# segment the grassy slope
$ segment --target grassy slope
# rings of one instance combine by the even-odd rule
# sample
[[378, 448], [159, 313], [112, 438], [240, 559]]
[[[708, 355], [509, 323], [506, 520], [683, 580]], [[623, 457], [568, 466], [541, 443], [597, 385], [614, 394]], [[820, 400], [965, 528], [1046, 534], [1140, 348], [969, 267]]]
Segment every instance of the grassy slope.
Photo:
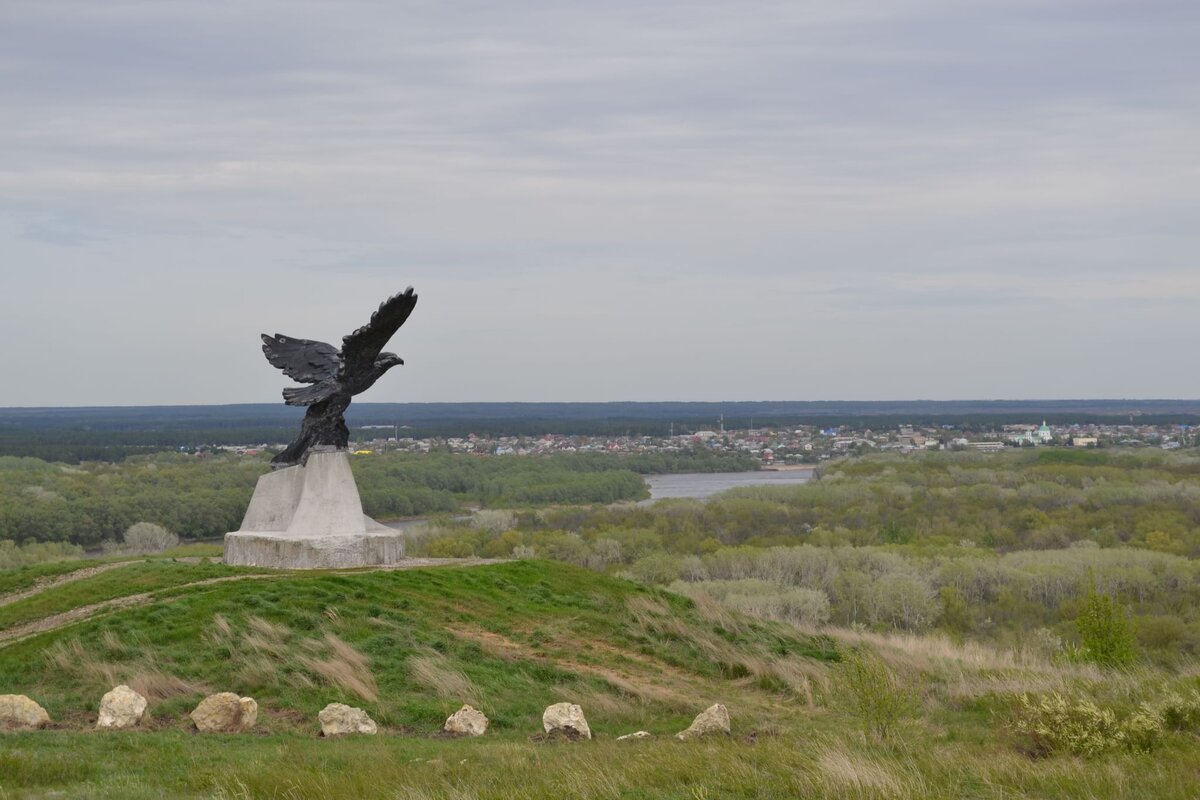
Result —
[[191, 564], [165, 560], [148, 560], [111, 569], [87, 579], [70, 582], [39, 593], [19, 602], [0, 606], [0, 632], [22, 623], [111, 599], [217, 578], [262, 573], [262, 570], [230, 567], [218, 564]]
[[[254, 694], [264, 709], [264, 730], [310, 730], [312, 715], [327, 702], [342, 700], [364, 705], [384, 727], [431, 733], [462, 700], [474, 700], [492, 717], [495, 728], [532, 728], [547, 703], [563, 699], [589, 700], [615, 724], [644, 724], [676, 729], [712, 696], [735, 692], [762, 706], [773, 704], [773, 693], [754, 687], [752, 675], [769, 659], [784, 654], [833, 659], [832, 645], [767, 623], [742, 621], [720, 628], [701, 616], [689, 601], [563, 565], [523, 562], [470, 569], [428, 569], [392, 572], [280, 574], [214, 584], [173, 587], [189, 569], [199, 581], [230, 572], [230, 568], [154, 562], [128, 566], [49, 590], [4, 608], [6, 621], [59, 610], [76, 599], [82, 604], [159, 587], [153, 603], [54, 631], [0, 648], [0, 687], [36, 697], [56, 719], [82, 725], [94, 714], [97, 697], [115, 681], [130, 681], [161, 697], [153, 708], [157, 725], [186, 727], [179, 718], [204, 691], [229, 689]], [[758, 683], [779, 688], [764, 677]]]
[[[987, 702], [966, 701], [929, 713], [890, 745], [870, 742], [824, 687], [838, 667], [832, 643], [560, 564], [520, 562], [485, 567], [343, 574], [301, 573], [157, 590], [151, 603], [0, 647], [0, 692], [27, 693], [47, 707], [60, 730], [0, 735], [0, 798], [38, 796], [57, 788], [74, 797], [635, 797], [1124, 797], [1188, 797], [1197, 778], [1195, 740], [1178, 739], [1151, 756], [1115, 755], [1096, 762], [1063, 757], [1030, 762], [997, 735]], [[186, 714], [204, 693], [221, 689], [255, 696], [262, 711], [256, 732], [235, 737], [190, 734]], [[99, 734], [91, 732], [99, 696], [116, 682], [128, 682], [152, 697], [150, 732]], [[665, 738], [618, 744], [613, 737], [639, 728], [670, 735], [715, 700], [729, 705], [736, 735], [730, 740], [681, 743]], [[545, 705], [562, 699], [583, 703], [598, 741], [568, 745], [530, 743]], [[330, 741], [315, 739], [315, 712], [333, 700], [365, 707], [382, 726], [379, 738]], [[488, 736], [470, 742], [435, 738], [444, 717], [466, 700], [485, 710], [493, 722]], [[110, 579], [126, 567], [48, 590], [36, 599], [44, 607], [60, 607], [69, 592], [93, 598], [122, 589]], [[166, 563], [138, 566], [141, 581], [156, 573], [165, 587], [183, 566]], [[908, 676], [920, 692], [928, 659], [912, 661]]]

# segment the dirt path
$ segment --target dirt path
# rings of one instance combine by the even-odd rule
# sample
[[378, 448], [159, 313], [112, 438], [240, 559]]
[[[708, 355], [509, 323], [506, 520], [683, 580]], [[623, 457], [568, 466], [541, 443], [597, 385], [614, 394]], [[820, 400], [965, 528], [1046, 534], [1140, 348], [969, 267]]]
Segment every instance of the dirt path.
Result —
[[44, 591], [69, 583], [94, 576], [110, 570], [132, 564], [139, 563], [142, 559], [109, 563], [81, 569], [61, 575], [39, 580], [32, 587], [0, 597], [0, 607], [37, 595]]
[[[102, 613], [146, 604], [152, 601], [156, 592], [147, 592], [112, 599], [80, 607], [25, 623], [0, 632], [0, 648], [4, 646], [36, 634], [61, 628]], [[280, 577], [276, 575], [259, 575], [255, 574], [219, 577], [165, 588], [156, 591], [164, 591], [190, 588], [224, 582], [250, 579]]]

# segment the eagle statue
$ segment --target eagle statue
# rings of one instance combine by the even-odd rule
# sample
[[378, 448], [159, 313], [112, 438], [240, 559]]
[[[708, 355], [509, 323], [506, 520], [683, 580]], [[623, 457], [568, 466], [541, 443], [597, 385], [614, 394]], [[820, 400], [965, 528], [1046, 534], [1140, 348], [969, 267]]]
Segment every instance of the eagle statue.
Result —
[[347, 447], [350, 434], [343, 417], [352, 397], [368, 389], [392, 367], [405, 362], [395, 354], [381, 350], [409, 317], [418, 299], [411, 286], [405, 292], [396, 295], [383, 302], [367, 324], [343, 338], [341, 350], [327, 343], [281, 335], [262, 335], [263, 351], [268, 361], [295, 381], [311, 385], [285, 388], [282, 393], [286, 404], [307, 407], [299, 436], [271, 461], [274, 468], [302, 464], [310, 447], [318, 446]]

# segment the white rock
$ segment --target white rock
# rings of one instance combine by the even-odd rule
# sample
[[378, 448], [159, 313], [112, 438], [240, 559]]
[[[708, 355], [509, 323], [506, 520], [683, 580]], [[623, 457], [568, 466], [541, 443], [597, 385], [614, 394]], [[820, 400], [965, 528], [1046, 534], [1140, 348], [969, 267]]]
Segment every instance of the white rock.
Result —
[[126, 685], [119, 685], [104, 695], [101, 701], [97, 726], [101, 729], [123, 729], [136, 726], [143, 718], [149, 701]]
[[564, 702], [551, 705], [545, 709], [543, 716], [543, 724], [545, 732], [549, 734], [560, 731], [568, 735], [574, 734], [587, 739], [591, 739], [592, 735], [582, 709], [579, 705]]
[[0, 695], [0, 730], [7, 729], [34, 729], [42, 727], [50, 722], [49, 714], [38, 703], [23, 695]]
[[249, 729], [257, 723], [258, 709], [257, 703], [253, 698], [247, 697], [238, 698], [241, 709], [241, 725], [242, 729]]
[[257, 722], [257, 702], [250, 697], [240, 698], [235, 693], [223, 692], [206, 697], [190, 715], [198, 730], [202, 732], [233, 732], [247, 730]]
[[715, 704], [698, 715], [687, 729], [677, 734], [677, 738], [682, 740], [717, 733], [729, 735], [730, 731], [730, 721], [728, 712], [724, 704]]
[[330, 703], [318, 715], [322, 735], [328, 737], [350, 734], [373, 735], [377, 733], [377, 725], [364, 710], [339, 703]]
[[641, 730], [630, 734], [617, 737], [617, 741], [636, 739], [648, 738], [653, 735], [645, 730]]
[[488, 718], [481, 712], [469, 705], [464, 705], [445, 720], [444, 731], [455, 735], [476, 736], [482, 735], [486, 732], [489, 722]]

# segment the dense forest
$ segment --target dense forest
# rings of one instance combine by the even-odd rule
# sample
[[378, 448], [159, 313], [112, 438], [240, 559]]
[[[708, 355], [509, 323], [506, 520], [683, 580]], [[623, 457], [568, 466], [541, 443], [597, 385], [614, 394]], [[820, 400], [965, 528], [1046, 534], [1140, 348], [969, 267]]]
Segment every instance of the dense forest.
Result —
[[[133, 457], [121, 463], [88, 462], [81, 465], [56, 464], [38, 459], [0, 456], [0, 542], [61, 542], [90, 547], [115, 538], [136, 522], [153, 522], [186, 538], [209, 538], [237, 529], [258, 477], [269, 469], [266, 457], [250, 458], [230, 455], [201, 458], [179, 454], [164, 453]], [[715, 455], [701, 449], [692, 454], [651, 454], [641, 455], [573, 454], [516, 458], [486, 458], [436, 453], [427, 455], [381, 454], [351, 458], [366, 513], [381, 520], [459, 510], [469, 506], [494, 507], [616, 502], [646, 497], [646, 485], [640, 474], [687, 471], [720, 471], [752, 468], [754, 461], [744, 457]]]

